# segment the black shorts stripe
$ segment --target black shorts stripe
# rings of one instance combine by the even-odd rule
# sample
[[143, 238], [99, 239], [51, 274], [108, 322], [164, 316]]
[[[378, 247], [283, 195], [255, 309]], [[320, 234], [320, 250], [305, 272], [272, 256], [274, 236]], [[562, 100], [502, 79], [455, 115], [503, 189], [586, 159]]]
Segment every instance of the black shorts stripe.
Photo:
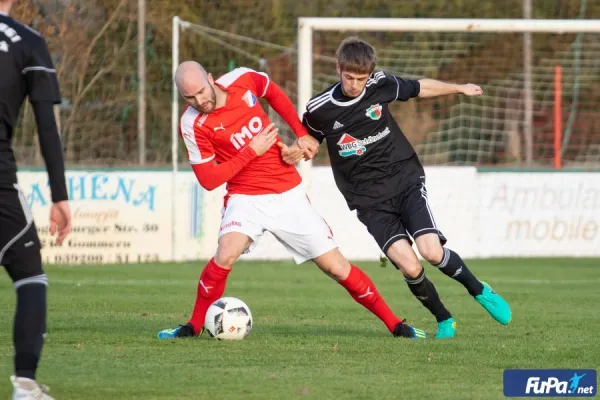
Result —
[[[0, 236], [0, 245], [4, 244], [0, 251], [0, 265], [5, 253], [15, 244], [20, 238], [24, 236], [31, 227], [33, 223], [33, 217], [31, 211], [28, 206], [25, 197], [18, 184], [14, 184], [14, 188], [16, 192], [18, 200], [22, 213], [22, 217], [18, 215], [14, 215], [15, 220], [23, 219], [24, 225], [20, 231], [16, 232], [14, 228], [6, 230], [7, 235]], [[12, 237], [7, 240], [3, 238], [12, 234]], [[12, 227], [8, 226], [6, 227], [10, 228]]]
[[16, 282], [33, 277], [44, 275], [41, 260], [41, 245], [31, 211], [23, 194], [16, 183], [13, 188], [4, 188], [0, 189], [0, 236], [0, 264], [4, 266], [12, 280]]

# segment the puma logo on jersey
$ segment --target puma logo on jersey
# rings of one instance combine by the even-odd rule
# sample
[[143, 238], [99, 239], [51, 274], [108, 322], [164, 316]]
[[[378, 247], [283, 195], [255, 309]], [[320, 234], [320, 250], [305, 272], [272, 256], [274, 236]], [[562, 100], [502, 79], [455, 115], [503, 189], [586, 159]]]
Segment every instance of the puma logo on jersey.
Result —
[[230, 137], [231, 142], [237, 150], [241, 150], [243, 146], [247, 144], [253, 137], [255, 135], [261, 131], [263, 127], [262, 120], [258, 117], [253, 117], [249, 122], [247, 126], [242, 127], [241, 132], [237, 133], [233, 133]]

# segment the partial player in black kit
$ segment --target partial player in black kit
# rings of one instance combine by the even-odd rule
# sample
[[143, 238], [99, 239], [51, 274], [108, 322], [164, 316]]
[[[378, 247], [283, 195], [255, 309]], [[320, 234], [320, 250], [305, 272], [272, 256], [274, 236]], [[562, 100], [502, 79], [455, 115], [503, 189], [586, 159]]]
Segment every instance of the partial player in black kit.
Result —
[[46, 290], [48, 281], [42, 267], [40, 242], [28, 203], [17, 183], [17, 166], [11, 144], [14, 130], [22, 104], [28, 97], [34, 111], [41, 151], [47, 168], [53, 204], [50, 213], [50, 234], [58, 234], [57, 243], [61, 244], [70, 230], [71, 219], [66, 188], [62, 147], [55, 120], [53, 106], [61, 102], [56, 73], [45, 41], [36, 31], [14, 20], [8, 15], [15, 0], [0, 0], [0, 251], [0, 263], [4, 266], [13, 282], [17, 296], [17, 308], [15, 313], [13, 339], [15, 348], [13, 386], [13, 399], [25, 400], [32, 399], [51, 399], [36, 382], [35, 376], [43, 345], [43, 338], [46, 331]]
[[[436, 224], [428, 203], [424, 170], [417, 155], [387, 107], [392, 101], [406, 101], [418, 97], [431, 97], [458, 93], [469, 96], [483, 95], [481, 87], [472, 84], [458, 85], [430, 79], [412, 80], [374, 71], [377, 60], [375, 49], [368, 43], [355, 37], [350, 37], [343, 41], [337, 51], [337, 71], [340, 81], [308, 101], [303, 121], [309, 132], [319, 143], [326, 141], [335, 181], [351, 210], [356, 209], [358, 218], [367, 228], [385, 254], [403, 275], [413, 295], [435, 316], [438, 323], [437, 338], [450, 338], [455, 336], [456, 323], [441, 301], [433, 283], [428, 280], [412, 246], [413, 239], [422, 257], [446, 275], [461, 283], [474, 298], [501, 324], [507, 325], [512, 317], [509, 304], [486, 284], [477, 280], [458, 254], [445, 247], [446, 239]], [[298, 161], [288, 157], [282, 152], [287, 163]]]

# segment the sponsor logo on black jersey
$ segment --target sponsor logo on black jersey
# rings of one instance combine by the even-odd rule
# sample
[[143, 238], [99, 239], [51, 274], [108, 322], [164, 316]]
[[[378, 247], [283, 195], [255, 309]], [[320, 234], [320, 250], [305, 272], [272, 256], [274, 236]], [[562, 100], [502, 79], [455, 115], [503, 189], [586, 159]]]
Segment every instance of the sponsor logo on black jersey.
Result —
[[388, 126], [382, 131], [375, 135], [369, 136], [363, 139], [357, 139], [350, 135], [345, 132], [337, 143], [340, 148], [339, 152], [340, 156], [345, 157], [356, 155], [360, 156], [365, 153], [367, 149], [366, 146], [370, 144], [374, 143], [384, 138], [390, 134], [390, 130]]

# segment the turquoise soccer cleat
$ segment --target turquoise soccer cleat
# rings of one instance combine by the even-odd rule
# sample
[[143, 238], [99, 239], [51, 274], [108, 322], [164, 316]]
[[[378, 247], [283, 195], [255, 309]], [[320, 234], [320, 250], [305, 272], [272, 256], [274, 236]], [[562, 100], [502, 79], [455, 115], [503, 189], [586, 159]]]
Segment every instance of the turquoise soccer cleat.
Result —
[[[170, 339], [186, 337], [193, 337], [197, 336], [194, 331], [191, 325], [180, 325], [179, 327], [166, 329], [160, 331], [157, 336], [160, 339]], [[200, 334], [203, 332], [201, 330]]]
[[511, 320], [512, 316], [511, 310], [509, 304], [486, 283], [481, 281], [484, 287], [481, 295], [475, 296], [475, 300], [486, 309], [491, 316], [498, 322], [504, 325], [508, 325]]
[[437, 333], [435, 337], [437, 339], [446, 339], [455, 337], [456, 323], [453, 318], [449, 318], [449, 319], [442, 321], [438, 323], [438, 329]]

